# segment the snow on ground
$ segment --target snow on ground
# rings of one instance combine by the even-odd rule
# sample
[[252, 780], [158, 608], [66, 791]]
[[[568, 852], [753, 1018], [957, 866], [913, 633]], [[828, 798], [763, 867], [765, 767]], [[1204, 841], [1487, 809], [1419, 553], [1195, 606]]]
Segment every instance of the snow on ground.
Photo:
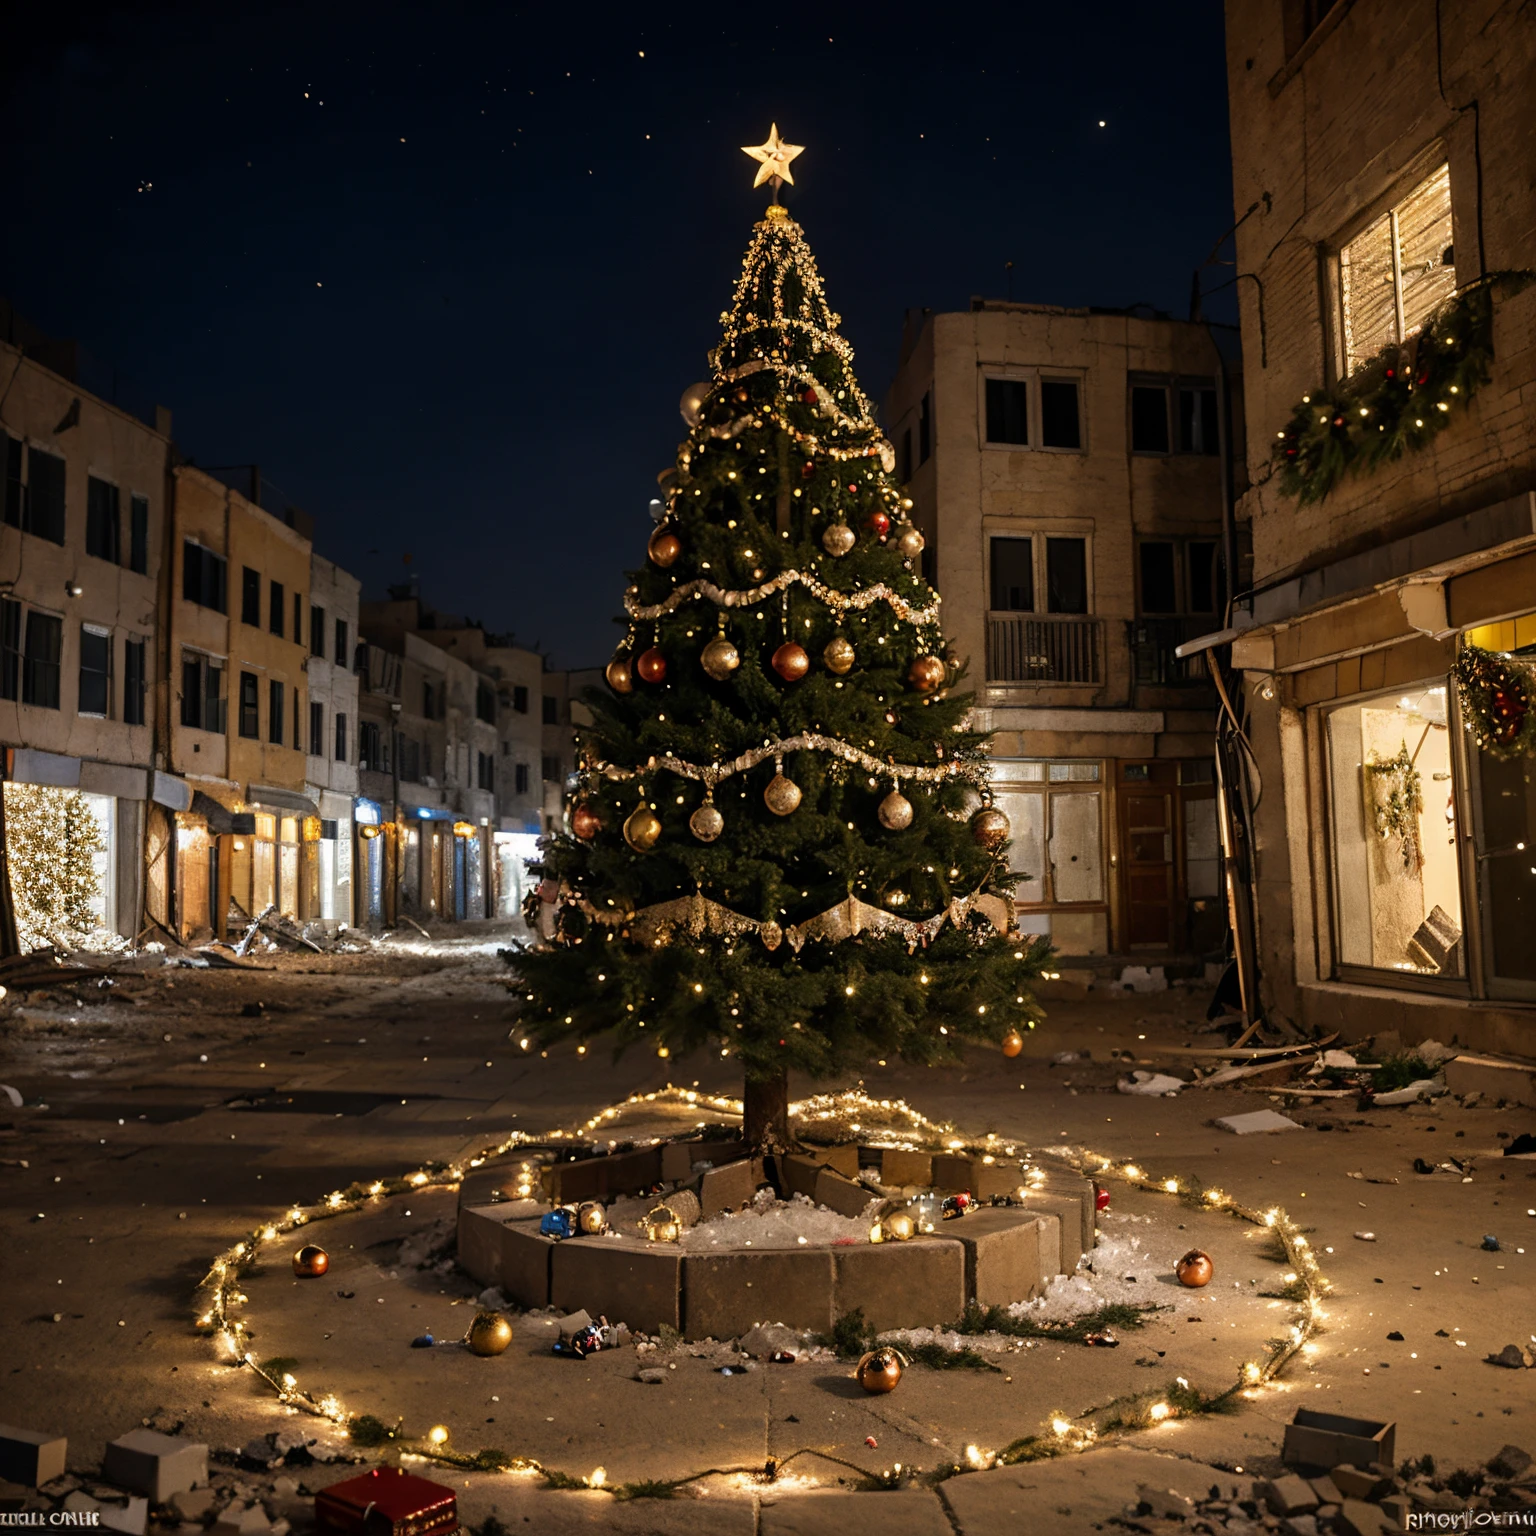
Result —
[[844, 1217], [798, 1194], [785, 1203], [761, 1194], [746, 1211], [719, 1214], [684, 1231], [678, 1245], [687, 1251], [721, 1251], [745, 1249], [783, 1249], [801, 1246], [831, 1246], [841, 1243], [868, 1242], [871, 1219]]

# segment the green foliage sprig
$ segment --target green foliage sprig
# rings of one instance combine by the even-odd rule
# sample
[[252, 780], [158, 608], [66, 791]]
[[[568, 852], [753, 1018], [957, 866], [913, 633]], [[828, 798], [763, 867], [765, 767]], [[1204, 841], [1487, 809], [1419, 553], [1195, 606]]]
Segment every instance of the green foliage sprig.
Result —
[[1330, 388], [1317, 388], [1302, 397], [1272, 451], [1281, 491], [1304, 505], [1322, 501], [1349, 474], [1368, 473], [1428, 444], [1488, 380], [1493, 356], [1493, 290], [1513, 294], [1536, 280], [1536, 271], [1516, 270], [1490, 273], [1461, 289], [1430, 315], [1419, 334], [1404, 343], [1393, 343]]
[[1479, 748], [1493, 757], [1504, 759], [1536, 756], [1536, 665], [1512, 656], [1491, 652], [1464, 642], [1457, 659], [1456, 675], [1463, 716]]

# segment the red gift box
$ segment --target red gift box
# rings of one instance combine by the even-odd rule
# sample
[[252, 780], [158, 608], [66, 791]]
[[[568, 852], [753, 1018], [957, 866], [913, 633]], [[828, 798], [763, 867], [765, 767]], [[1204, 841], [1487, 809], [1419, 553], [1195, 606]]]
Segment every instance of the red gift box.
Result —
[[334, 1484], [315, 1495], [316, 1524], [320, 1530], [338, 1532], [345, 1536], [448, 1536], [460, 1528], [453, 1489], [411, 1474], [397, 1467], [377, 1467], [364, 1474]]

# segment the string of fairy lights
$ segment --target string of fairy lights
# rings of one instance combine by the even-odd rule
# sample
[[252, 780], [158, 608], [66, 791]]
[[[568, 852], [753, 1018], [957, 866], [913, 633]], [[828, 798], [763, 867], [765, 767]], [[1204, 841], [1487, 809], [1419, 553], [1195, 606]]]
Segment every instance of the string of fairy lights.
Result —
[[[741, 1118], [740, 1098], [670, 1085], [630, 1095], [573, 1126], [539, 1133], [512, 1132], [459, 1162], [424, 1165], [409, 1173], [352, 1184], [310, 1204], [295, 1204], [216, 1256], [200, 1288], [205, 1298], [197, 1324], [219, 1347], [227, 1364], [253, 1372], [286, 1408], [331, 1422], [362, 1445], [389, 1442], [403, 1459], [439, 1463], [473, 1471], [541, 1476], [550, 1487], [596, 1489], [622, 1497], [635, 1495], [623, 1484], [610, 1483], [603, 1467], [580, 1477], [548, 1467], [536, 1459], [491, 1448], [469, 1453], [453, 1447], [450, 1427], [440, 1424], [412, 1437], [344, 1404], [335, 1393], [302, 1386], [293, 1372], [267, 1368], [251, 1350], [252, 1331], [241, 1310], [249, 1300], [241, 1284], [267, 1246], [319, 1221], [353, 1212], [393, 1195], [456, 1187], [469, 1172], [523, 1147], [578, 1143], [636, 1108], [677, 1109]], [[1280, 1206], [1250, 1207], [1221, 1189], [1206, 1189], [1197, 1179], [1148, 1171], [1139, 1162], [1079, 1149], [1052, 1148], [1049, 1155], [1098, 1180], [1112, 1179], [1261, 1227], [1280, 1244], [1287, 1264], [1283, 1295], [1294, 1307], [1288, 1323], [1262, 1354], [1243, 1362], [1233, 1383], [1212, 1397], [1180, 1378], [1163, 1393], [1142, 1393], [1075, 1414], [1053, 1412], [1044, 1431], [1028, 1434], [995, 1451], [969, 1446], [965, 1461], [934, 1470], [941, 1477], [1083, 1451], [1118, 1433], [1154, 1428], [1172, 1421], [1220, 1410], [1235, 1398], [1258, 1399], [1295, 1358], [1315, 1355], [1331, 1288], [1305, 1230]], [[821, 1136], [851, 1134], [868, 1144], [976, 1155], [987, 1161], [1018, 1156], [1017, 1146], [992, 1134], [969, 1140], [947, 1122], [933, 1121], [900, 1098], [881, 1098], [856, 1089], [818, 1094], [790, 1104], [790, 1117]], [[894, 1487], [915, 1473], [911, 1467], [872, 1471], [810, 1447], [757, 1467], [711, 1467], [643, 1487], [649, 1496], [661, 1496], [706, 1477], [723, 1475], [754, 1486], [795, 1482], [783, 1475], [790, 1461], [811, 1454], [854, 1469], [873, 1487]], [[533, 1164], [524, 1162], [519, 1193], [532, 1194]], [[1023, 1164], [1026, 1185], [1038, 1182], [1040, 1165]]]
[[938, 625], [942, 599], [935, 593], [931, 604], [919, 609], [883, 582], [844, 593], [828, 585], [813, 574], [790, 568], [750, 589], [726, 589], [704, 577], [676, 586], [661, 603], [640, 604], [634, 586], [625, 591], [624, 603], [628, 617], [637, 622], [651, 622], [669, 614], [688, 601], [705, 599], [722, 608], [751, 607], [798, 584], [837, 613], [860, 611], [884, 601], [900, 619], [920, 628]]

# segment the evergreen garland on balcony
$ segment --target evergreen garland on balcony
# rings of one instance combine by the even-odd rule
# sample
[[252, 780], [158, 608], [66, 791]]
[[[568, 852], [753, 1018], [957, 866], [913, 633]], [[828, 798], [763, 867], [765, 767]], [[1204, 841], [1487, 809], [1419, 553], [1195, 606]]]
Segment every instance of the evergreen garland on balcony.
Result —
[[1319, 388], [1301, 397], [1272, 452], [1281, 491], [1304, 505], [1321, 501], [1349, 474], [1367, 473], [1429, 443], [1488, 379], [1493, 354], [1493, 290], [1515, 293], [1536, 279], [1536, 271], [1518, 270], [1490, 273], [1463, 288], [1432, 313], [1419, 333], [1405, 343], [1390, 344], [1349, 376], [1327, 389]]

